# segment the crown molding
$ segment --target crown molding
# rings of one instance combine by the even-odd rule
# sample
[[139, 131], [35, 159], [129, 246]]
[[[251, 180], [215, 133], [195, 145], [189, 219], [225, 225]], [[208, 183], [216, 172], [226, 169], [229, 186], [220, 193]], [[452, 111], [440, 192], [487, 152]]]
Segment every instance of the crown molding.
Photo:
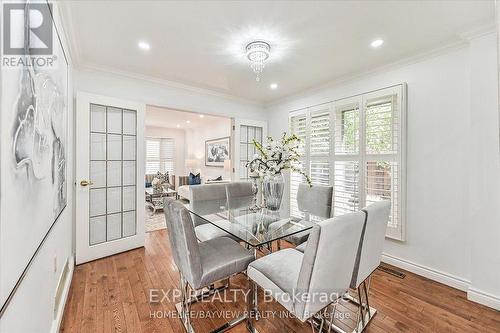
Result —
[[303, 98], [326, 89], [335, 87], [344, 84], [392, 70], [394, 70], [411, 65], [449, 53], [462, 49], [468, 46], [468, 41], [461, 39], [460, 40], [452, 42], [436, 48], [399, 60], [367, 70], [357, 72], [345, 75], [316, 86], [311, 87], [302, 91], [264, 104], [266, 109], [302, 98]]
[[308, 96], [324, 89], [330, 88], [366, 77], [372, 76], [389, 70], [393, 70], [414, 64], [448, 53], [455, 51], [468, 46], [471, 40], [496, 32], [496, 23], [493, 21], [480, 24], [471, 29], [465, 30], [457, 34], [457, 40], [445, 44], [436, 48], [418, 53], [418, 54], [401, 59], [388, 64], [371, 69], [349, 74], [326, 82], [317, 86], [313, 86], [298, 93], [289, 95], [275, 100], [264, 103], [264, 107], [268, 108]]
[[100, 66], [93, 64], [80, 62], [76, 69], [80, 71], [98, 72], [103, 73], [110, 74], [114, 76], [124, 78], [148, 82], [170, 88], [173, 88], [210, 96], [216, 97], [258, 107], [263, 108], [263, 103], [258, 101], [247, 99], [233, 95], [217, 91], [185, 84], [173, 81], [162, 79], [147, 75], [144, 75], [127, 71], [118, 70], [104, 66]]

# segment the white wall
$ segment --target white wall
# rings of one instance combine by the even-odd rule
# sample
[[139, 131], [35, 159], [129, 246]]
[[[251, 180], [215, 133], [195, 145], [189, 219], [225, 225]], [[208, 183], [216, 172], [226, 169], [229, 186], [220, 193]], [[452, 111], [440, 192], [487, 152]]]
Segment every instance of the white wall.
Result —
[[198, 169], [203, 180], [212, 179], [222, 176], [223, 179], [231, 179], [231, 175], [230, 171], [225, 171], [223, 167], [205, 166], [205, 141], [215, 139], [231, 136], [231, 119], [221, 117], [219, 122], [215, 124], [212, 122], [209, 126], [186, 130], [187, 159], [194, 159], [198, 161]]
[[186, 134], [185, 130], [151, 126], [146, 126], [145, 133], [146, 137], [165, 138], [170, 138], [174, 139], [175, 144], [174, 149], [175, 156], [174, 163], [174, 173], [176, 177], [176, 186], [178, 186], [178, 176], [183, 176], [186, 172], [185, 164], [186, 154]]
[[[299, 96], [292, 97], [268, 108], [270, 134], [275, 136], [288, 129], [286, 120], [290, 111], [404, 82], [408, 83], [408, 129], [406, 242], [385, 240], [385, 260], [466, 291], [473, 276], [471, 271], [477, 269], [486, 275], [480, 279], [487, 291], [500, 295], [499, 265], [488, 270], [477, 267], [487, 264], [476, 260], [486, 251], [498, 260], [498, 245], [482, 246], [471, 252], [471, 243], [477, 246], [485, 241], [486, 236], [471, 236], [471, 226], [482, 224], [481, 232], [487, 233], [494, 230], [498, 230], [498, 217], [486, 222], [481, 222], [488, 214], [488, 207], [498, 206], [498, 182], [488, 185], [488, 181], [497, 181], [499, 170], [496, 166], [499, 157], [498, 140], [498, 118], [492, 107], [496, 102], [496, 94], [490, 91], [496, 89], [496, 82], [492, 77], [497, 70], [496, 63], [489, 59], [496, 54], [494, 38], [489, 37], [433, 57], [375, 72], [369, 75], [307, 92]], [[477, 184], [476, 193], [480, 198], [485, 196], [484, 192], [479, 196], [479, 192], [489, 188], [493, 197], [484, 202], [477, 199], [477, 208], [471, 207], [472, 200], [468, 194], [469, 184], [476, 181], [470, 173], [482, 173], [485, 168], [494, 178], [484, 178]], [[479, 149], [475, 154], [484, 154], [480, 160], [484, 164], [472, 169], [470, 142], [477, 142], [471, 150], [476, 150], [488, 141], [484, 149]], [[482, 211], [483, 216], [469, 219], [468, 212], [472, 209]], [[471, 116], [475, 119], [479, 115], [479, 119], [471, 130]], [[482, 132], [479, 138], [475, 134]], [[490, 224], [497, 223], [495, 228]], [[497, 245], [499, 232], [496, 236]], [[473, 97], [471, 106], [471, 92]]]
[[[71, 272], [73, 268], [73, 239], [74, 201], [73, 189], [74, 165], [73, 161], [74, 153], [74, 126], [73, 121], [74, 117], [72, 80], [73, 74], [70, 67], [69, 75], [68, 98], [68, 147], [67, 156], [68, 160], [67, 169], [68, 188], [67, 197], [67, 205], [48, 236], [32, 264], [0, 321], [0, 332], [13, 332], [46, 333], [57, 328], [58, 322], [54, 317], [54, 306], [56, 289], [65, 263], [69, 260]], [[54, 3], [54, 18], [60, 32], [64, 31], [61, 26], [56, 3]], [[64, 36], [61, 36], [66, 51], [68, 49]], [[59, 312], [57, 320], [61, 318], [62, 312]], [[70, 279], [65, 286], [69, 288]]]
[[488, 35], [471, 41], [471, 95], [470, 130], [470, 155], [468, 159], [470, 163], [469, 173], [468, 206], [468, 230], [471, 246], [471, 284], [467, 297], [500, 310], [500, 213], [498, 209], [500, 202], [500, 164], [498, 96], [497, 71], [491, 69], [497, 64], [495, 35]]

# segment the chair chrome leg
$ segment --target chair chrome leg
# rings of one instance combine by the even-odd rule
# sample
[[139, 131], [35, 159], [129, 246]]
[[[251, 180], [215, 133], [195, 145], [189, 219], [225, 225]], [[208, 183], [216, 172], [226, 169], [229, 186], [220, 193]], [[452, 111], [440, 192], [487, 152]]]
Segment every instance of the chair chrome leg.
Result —
[[367, 291], [366, 281], [363, 281], [363, 286], [365, 297], [366, 303], [366, 307], [368, 314], [368, 322], [371, 318], [371, 314], [369, 302], [368, 289]]
[[181, 274], [180, 277], [181, 302], [175, 305], [177, 310], [180, 315], [183, 325], [187, 333], [194, 333], [194, 330], [191, 325], [190, 318], [190, 303], [188, 297], [189, 286], [187, 282]]
[[280, 249], [281, 251], [281, 239], [279, 239], [276, 241], [277, 247], [278, 252]]
[[258, 312], [256, 300], [257, 298], [257, 289], [255, 283], [250, 279], [248, 279], [249, 292], [247, 298], [247, 319], [246, 323], [247, 329], [250, 333], [258, 333], [258, 331], [253, 327], [252, 322], [252, 317], [255, 317], [257, 321], [258, 320], [257, 315], [258, 317]]
[[328, 333], [330, 333], [333, 326], [334, 326], [334, 322], [335, 318], [336, 310], [338, 302], [338, 301], [339, 300], [335, 301], [333, 305], [332, 310], [330, 317], [330, 322], [328, 326]]
[[357, 290], [359, 305], [358, 309], [359, 313], [358, 321], [359, 323], [359, 316], [361, 319], [362, 325], [364, 328], [365, 324], [365, 319], [364, 306], [362, 298], [361, 288], [359, 287], [358, 286]]
[[[180, 279], [181, 301], [175, 304], [176, 309], [179, 314], [184, 327], [187, 333], [195, 333], [191, 323], [190, 313], [191, 309], [191, 304], [195, 303], [208, 296], [225, 289], [229, 286], [229, 278], [227, 279], [225, 284], [220, 287], [215, 287], [215, 284], [211, 285], [207, 288], [204, 288], [201, 293], [195, 294], [193, 289], [193, 296], [190, 295], [190, 287], [186, 279], [180, 274]], [[247, 317], [243, 315], [224, 324], [210, 333], [222, 333], [232, 328], [245, 320]]]

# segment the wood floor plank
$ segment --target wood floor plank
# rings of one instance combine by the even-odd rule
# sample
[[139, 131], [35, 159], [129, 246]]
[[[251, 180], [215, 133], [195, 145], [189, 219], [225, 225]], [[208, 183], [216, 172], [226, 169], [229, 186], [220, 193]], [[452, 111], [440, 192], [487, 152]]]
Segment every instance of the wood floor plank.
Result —
[[[179, 318], [171, 317], [175, 312], [175, 299], [166, 299], [161, 302], [149, 302], [150, 289], [167, 291], [177, 289], [179, 285], [179, 275], [173, 260], [166, 230], [159, 230], [146, 234], [146, 247], [130, 251], [75, 267], [73, 278], [61, 326], [61, 332], [124, 332], [143, 333], [162, 332], [183, 333], [184, 329]], [[406, 277], [402, 279], [377, 270], [373, 275], [370, 291], [370, 302], [378, 311], [366, 331], [370, 333], [391, 332], [500, 332], [500, 312], [468, 301], [464, 292], [449, 287], [405, 271]], [[254, 323], [261, 333], [312, 332], [308, 323], [301, 323], [298, 319], [273, 317], [262, 319]], [[205, 313], [229, 311], [233, 314], [242, 313], [246, 307], [242, 293], [233, 303], [216, 301], [209, 303], [202, 302], [194, 305], [191, 309]], [[198, 332], [207, 332], [224, 322], [223, 318], [193, 319], [193, 325]], [[276, 314], [288, 312], [276, 302], [262, 304], [263, 293], [259, 290], [260, 310]], [[247, 278], [241, 274], [231, 278], [231, 290], [247, 290]], [[242, 324], [229, 331], [233, 333], [246, 333], [246, 327]], [[345, 324], [350, 325], [350, 321], [346, 319]], [[162, 314], [155, 317], [151, 313]], [[283, 242], [283, 247], [290, 246]]]

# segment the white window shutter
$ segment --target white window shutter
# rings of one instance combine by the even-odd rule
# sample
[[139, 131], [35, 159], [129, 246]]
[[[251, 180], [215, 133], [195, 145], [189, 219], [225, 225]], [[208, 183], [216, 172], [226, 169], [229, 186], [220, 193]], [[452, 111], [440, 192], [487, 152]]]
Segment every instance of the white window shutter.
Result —
[[313, 184], [329, 186], [330, 182], [330, 118], [330, 105], [328, 104], [321, 107], [310, 110], [310, 129], [309, 133], [310, 137], [308, 150], [310, 163], [308, 175], [309, 175]]
[[[305, 172], [306, 170], [306, 150], [307, 128], [306, 114], [305, 113], [299, 114], [290, 118], [290, 129], [291, 133], [296, 135], [301, 141], [299, 145], [299, 153], [302, 157], [300, 162], [295, 164], [295, 167]], [[305, 180], [303, 176], [300, 173], [291, 171], [290, 176], [290, 214], [295, 217], [302, 217], [303, 214], [299, 211], [297, 204], [297, 193], [299, 184], [304, 182]]]
[[[290, 131], [303, 140], [300, 151], [302, 157], [298, 166], [311, 177], [313, 184], [333, 185], [333, 215], [337, 216], [358, 210], [379, 200], [391, 200], [392, 208], [386, 236], [404, 241], [405, 207], [405, 197], [406, 119], [406, 86], [402, 84], [349, 98], [338, 100], [332, 104], [327, 104], [294, 112], [290, 117]], [[290, 204], [292, 216], [301, 216], [296, 201], [298, 185], [306, 180], [300, 174], [292, 172], [290, 182]]]
[[160, 171], [160, 172], [164, 173], [168, 171], [171, 175], [174, 171], [174, 166], [175, 150], [174, 152], [175, 143], [174, 139], [168, 138], [146, 138], [146, 166], [145, 170], [146, 174], [155, 174]]

